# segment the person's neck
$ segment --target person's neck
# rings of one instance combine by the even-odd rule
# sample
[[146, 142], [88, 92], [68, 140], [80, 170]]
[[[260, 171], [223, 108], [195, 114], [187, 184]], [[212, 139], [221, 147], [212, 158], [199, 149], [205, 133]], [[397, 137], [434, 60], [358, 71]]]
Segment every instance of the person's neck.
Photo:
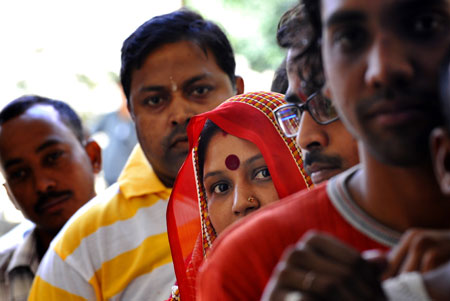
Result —
[[378, 161], [366, 151], [362, 150], [361, 155], [362, 169], [351, 178], [348, 185], [349, 192], [358, 205], [378, 221], [395, 230], [402, 232], [411, 227], [430, 228], [450, 228], [450, 199], [442, 194], [435, 178], [431, 165], [418, 167], [405, 168], [384, 164]]
[[53, 233], [40, 228], [36, 228], [36, 245], [39, 261], [41, 260], [48, 248], [51, 242], [58, 232]]

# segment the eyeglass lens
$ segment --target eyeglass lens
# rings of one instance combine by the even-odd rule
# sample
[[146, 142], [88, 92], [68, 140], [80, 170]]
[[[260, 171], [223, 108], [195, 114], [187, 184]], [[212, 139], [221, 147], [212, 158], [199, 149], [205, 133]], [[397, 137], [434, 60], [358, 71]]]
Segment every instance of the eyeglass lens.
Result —
[[325, 123], [337, 117], [338, 116], [336, 111], [334, 107], [329, 99], [320, 94], [318, 94], [314, 96], [314, 98], [308, 103], [309, 111], [310, 113], [317, 122], [321, 123]]
[[299, 108], [295, 106], [291, 106], [289, 107], [283, 108], [275, 113], [280, 126], [287, 137], [292, 137], [296, 136], [299, 128], [300, 117], [301, 113]]
[[308, 110], [315, 121], [321, 124], [325, 124], [338, 118], [338, 116], [336, 111], [330, 100], [319, 93], [312, 96], [305, 104], [301, 105], [293, 105], [282, 108], [276, 112], [276, 116], [281, 127], [283, 131], [287, 137], [293, 137], [297, 135], [299, 128], [300, 121], [301, 115], [304, 110]]

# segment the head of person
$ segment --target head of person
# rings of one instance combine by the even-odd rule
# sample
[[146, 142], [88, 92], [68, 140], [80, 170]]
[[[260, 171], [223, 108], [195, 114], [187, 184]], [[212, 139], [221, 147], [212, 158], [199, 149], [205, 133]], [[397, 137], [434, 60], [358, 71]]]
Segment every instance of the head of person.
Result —
[[430, 167], [428, 140], [430, 131], [441, 121], [438, 105], [438, 72], [440, 64], [450, 44], [450, 2], [446, 0], [420, 1], [414, 0], [397, 1], [391, 0], [372, 1], [354, 0], [304, 0], [306, 14], [313, 28], [313, 35], [308, 44], [321, 46], [326, 80], [331, 92], [332, 98], [342, 120], [353, 135], [361, 142], [362, 152], [365, 158], [371, 158], [383, 164], [404, 168], [413, 167]]
[[442, 70], [440, 80], [440, 99], [441, 109], [443, 113], [443, 125], [434, 129], [431, 134], [431, 144], [433, 164], [436, 177], [442, 192], [447, 195], [450, 195], [450, 48], [442, 65]]
[[24, 216], [36, 224], [37, 228], [55, 235], [69, 218], [84, 204], [95, 196], [95, 174], [101, 170], [101, 149], [94, 141], [87, 140], [79, 116], [65, 103], [60, 101], [33, 95], [34, 96], [23, 96], [9, 103], [0, 113], [0, 155], [1, 171], [6, 181], [5, 186], [10, 197], [16, 207], [21, 210]]
[[312, 27], [305, 15], [303, 5], [299, 3], [283, 15], [278, 25], [277, 40], [280, 47], [287, 49], [286, 64], [286, 69], [288, 81], [288, 88], [286, 92], [286, 101], [292, 104], [280, 109], [277, 113], [279, 123], [289, 137], [297, 137], [297, 141], [302, 151], [306, 171], [311, 177], [314, 184], [320, 183], [358, 163], [359, 162], [357, 142], [347, 130], [342, 122], [337, 118], [337, 114], [326, 94], [325, 82], [322, 68], [320, 48], [319, 44], [308, 44], [313, 32]]
[[[178, 283], [183, 286], [185, 282], [194, 279], [196, 275], [186, 271], [197, 271], [195, 262], [201, 261], [217, 235], [222, 233], [229, 225], [268, 204], [274, 202], [311, 185], [310, 179], [304, 171], [299, 149], [294, 139], [284, 136], [275, 119], [273, 111], [285, 103], [283, 94], [270, 92], [253, 92], [232, 97], [215, 109], [196, 116], [189, 122], [188, 131], [191, 151], [179, 173], [168, 205], [168, 230]], [[191, 258], [192, 269], [185, 266], [187, 258]], [[188, 232], [188, 225], [193, 225], [194, 229]], [[186, 242], [197, 243], [196, 248]]]
[[214, 108], [229, 97], [243, 92], [243, 79], [235, 75], [235, 62], [233, 50], [223, 31], [215, 24], [202, 18], [199, 14], [187, 9], [181, 9], [170, 13], [152, 18], [143, 24], [125, 40], [122, 49], [121, 81], [131, 115], [134, 120], [139, 141], [147, 158], [160, 180], [167, 186], [171, 187], [179, 169], [187, 155], [188, 145], [186, 127], [191, 117]]
[[198, 151], [199, 177], [206, 195], [209, 216], [216, 234], [220, 234], [223, 230], [235, 221], [268, 204], [277, 201], [279, 197], [274, 185], [266, 162], [257, 146], [249, 141], [229, 134], [208, 119], [200, 136]]

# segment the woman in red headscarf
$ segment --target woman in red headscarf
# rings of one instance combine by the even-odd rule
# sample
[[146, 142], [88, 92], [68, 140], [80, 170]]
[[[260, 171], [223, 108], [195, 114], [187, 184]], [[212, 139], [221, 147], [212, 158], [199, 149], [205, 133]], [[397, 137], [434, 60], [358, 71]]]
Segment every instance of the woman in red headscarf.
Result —
[[195, 300], [195, 280], [198, 269], [217, 235], [229, 224], [271, 202], [275, 201], [300, 190], [311, 186], [311, 181], [304, 171], [300, 151], [294, 139], [285, 137], [276, 122], [273, 111], [277, 108], [285, 104], [284, 95], [271, 92], [256, 92], [234, 96], [212, 111], [195, 116], [189, 123], [188, 130], [190, 152], [176, 179], [173, 191], [169, 201], [167, 216], [168, 233], [177, 281], [172, 293], [172, 300]]

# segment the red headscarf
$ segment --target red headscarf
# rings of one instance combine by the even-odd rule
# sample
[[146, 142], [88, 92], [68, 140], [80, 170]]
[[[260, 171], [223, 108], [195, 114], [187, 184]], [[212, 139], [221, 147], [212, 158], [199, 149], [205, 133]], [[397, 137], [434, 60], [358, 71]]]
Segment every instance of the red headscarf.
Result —
[[179, 172], [168, 204], [167, 217], [168, 234], [179, 291], [172, 296], [181, 296], [183, 301], [195, 300], [195, 280], [198, 269], [216, 236], [208, 215], [206, 195], [203, 184], [199, 182], [198, 172], [197, 148], [200, 135], [205, 123], [209, 119], [227, 133], [254, 143], [260, 150], [268, 167], [271, 177], [280, 199], [312, 185], [309, 177], [304, 171], [300, 151], [293, 139], [284, 136], [275, 119], [273, 111], [280, 106], [285, 104], [284, 95], [271, 92], [253, 92], [232, 97], [212, 111], [195, 116], [190, 122], [187, 129], [188, 133], [190, 152]]

